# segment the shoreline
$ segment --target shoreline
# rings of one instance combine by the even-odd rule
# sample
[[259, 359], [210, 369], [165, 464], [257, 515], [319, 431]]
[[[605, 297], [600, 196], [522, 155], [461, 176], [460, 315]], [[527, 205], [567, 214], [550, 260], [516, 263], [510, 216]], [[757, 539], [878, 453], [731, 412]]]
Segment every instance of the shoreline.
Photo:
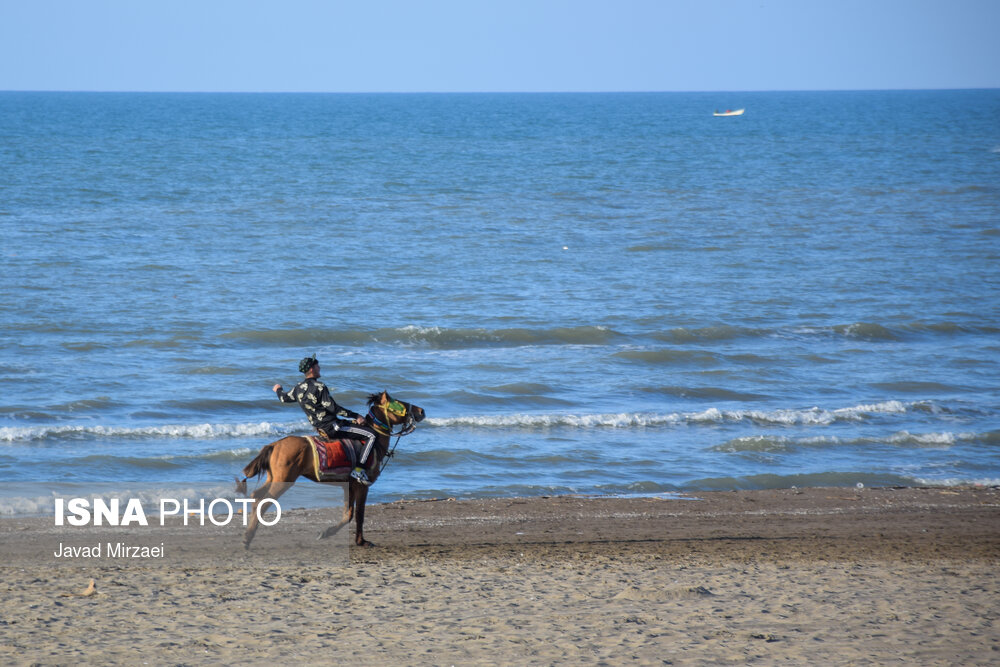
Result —
[[[357, 662], [363, 664], [709, 664], [725, 662], [848, 664], [906, 661], [922, 664], [991, 664], [1000, 657], [1000, 588], [995, 577], [1000, 560], [1000, 487], [930, 487], [869, 489], [821, 488], [700, 493], [668, 498], [557, 497], [402, 501], [369, 506], [365, 530], [376, 549], [351, 548], [345, 558], [325, 558], [303, 552], [298, 562], [253, 562], [255, 556], [211, 557], [189, 565], [97, 565], [76, 568], [34, 564], [29, 557], [5, 565], [0, 610], [0, 660], [6, 664], [233, 664]], [[335, 510], [291, 510], [288, 530], [312, 538], [312, 523], [340, 514]]]
[[[671, 530], [680, 531], [684, 540], [715, 539], [729, 535], [742, 538], [791, 537], [809, 529], [829, 537], [858, 536], [859, 522], [896, 535], [918, 524], [923, 532], [934, 527], [956, 537], [963, 525], [944, 519], [958, 513], [994, 509], [1000, 512], [1000, 487], [969, 487], [883, 487], [869, 488], [813, 487], [792, 489], [713, 491], [671, 495], [626, 497], [573, 495], [517, 498], [403, 500], [369, 506], [365, 530], [370, 537], [385, 531], [384, 546], [412, 546], [416, 536], [442, 544], [467, 543], [471, 536], [483, 539], [485, 544], [522, 543], [533, 538], [544, 541], [587, 542], [628, 539], [671, 542]], [[855, 523], [825, 521], [824, 517], [854, 516]]]

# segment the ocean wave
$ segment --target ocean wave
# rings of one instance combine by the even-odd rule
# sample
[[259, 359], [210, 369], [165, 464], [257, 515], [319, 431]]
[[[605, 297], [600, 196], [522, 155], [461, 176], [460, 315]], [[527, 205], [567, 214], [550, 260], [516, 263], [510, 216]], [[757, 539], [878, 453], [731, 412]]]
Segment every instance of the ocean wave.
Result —
[[242, 341], [256, 345], [270, 345], [299, 347], [314, 345], [339, 345], [352, 346], [363, 345], [373, 341], [369, 333], [361, 331], [311, 328], [299, 329], [253, 330], [239, 330], [226, 333], [219, 336], [223, 339]]
[[[815, 407], [790, 409], [756, 410], [726, 410], [713, 407], [702, 411], [657, 413], [653, 412], [621, 412], [582, 414], [554, 413], [518, 413], [427, 418], [420, 427], [489, 429], [504, 428], [528, 429], [569, 428], [634, 428], [747, 422], [763, 425], [826, 425], [843, 422], [864, 422], [876, 415], [937, 412], [944, 410], [927, 401], [907, 403], [891, 400], [883, 402], [833, 409]], [[276, 423], [262, 422], [219, 424], [206, 423], [153, 425], [133, 427], [97, 425], [53, 425], [18, 427], [0, 427], [0, 442], [14, 443], [53, 440], [99, 440], [185, 439], [208, 440], [238, 438], [274, 438], [296, 433], [309, 433], [310, 429], [301, 421]]]
[[459, 466], [465, 466], [463, 476], [471, 471], [486, 471], [487, 476], [495, 476], [500, 471], [522, 468], [527, 470], [539, 466], [550, 468], [557, 468], [562, 466], [586, 464], [600, 467], [603, 463], [600, 454], [592, 452], [574, 452], [570, 454], [551, 453], [540, 449], [530, 449], [524, 450], [512, 446], [500, 451], [501, 453], [479, 451], [463, 448], [438, 448], [419, 451], [408, 451], [399, 463], [401, 467], [411, 467], [432, 466], [439, 469], [454, 469]]
[[663, 332], [654, 333], [652, 337], [664, 341], [678, 343], [726, 341], [739, 338], [754, 337], [769, 337], [775, 335], [774, 330], [724, 325], [714, 326], [690, 329], [686, 328], [676, 328]]
[[915, 485], [922, 486], [966, 487], [968, 486], [981, 487], [1000, 487], [1000, 478], [976, 478], [954, 477], [931, 478], [927, 477], [914, 477], [913, 481]]
[[622, 428], [652, 426], [681, 422], [681, 416], [677, 414], [661, 415], [645, 413], [610, 413], [608, 414], [576, 415], [528, 414], [465, 416], [445, 418], [428, 418], [424, 423], [431, 427], [446, 428], [462, 427], [467, 428], [508, 428], [531, 429], [562, 427], [588, 428], [598, 427]]
[[914, 337], [933, 336], [949, 337], [963, 335], [992, 335], [1000, 332], [1000, 327], [974, 321], [974, 316], [969, 314], [970, 321], [916, 321], [889, 325], [876, 322], [859, 322], [818, 326], [807, 326], [764, 328], [728, 325], [718, 325], [695, 328], [676, 328], [644, 334], [640, 332], [633, 334], [632, 338], [642, 338], [644, 335], [653, 340], [674, 344], [686, 344], [690, 345], [723, 343], [739, 339], [770, 339], [843, 337], [871, 341], [896, 341]]
[[896, 341], [900, 338], [893, 330], [877, 323], [860, 322], [847, 325], [837, 325], [832, 328], [835, 332], [846, 337], [874, 341], [886, 340], [887, 341]]
[[841, 438], [833, 436], [825, 436], [797, 438], [777, 435], [758, 435], [738, 437], [712, 447], [710, 451], [729, 453], [780, 453], [813, 448], [862, 447], [867, 448], [880, 445], [899, 447], [947, 448], [957, 443], [988, 443], [996, 438], [995, 432], [983, 433], [964, 432], [958, 433], [947, 432], [913, 433], [904, 430], [886, 436], [876, 437]]
[[[115, 466], [130, 469], [162, 469], [183, 468], [192, 463], [207, 462], [224, 463], [248, 461], [251, 456], [256, 455], [258, 450], [247, 448], [232, 448], [234, 449], [212, 451], [199, 454], [162, 455], [145, 457], [139, 456], [126, 456], [106, 454], [98, 454], [88, 455], [72, 459], [73, 465], [88, 466], [98, 470], [104, 469], [108, 466]], [[67, 456], [65, 460], [69, 461], [71, 457]]]
[[641, 387], [639, 391], [656, 394], [664, 394], [681, 398], [707, 400], [740, 401], [744, 402], [759, 401], [769, 398], [766, 395], [735, 391], [719, 387], [710, 387], [664, 386], [662, 387]]
[[165, 486], [157, 484], [124, 482], [120, 483], [95, 482], [85, 484], [21, 483], [18, 488], [19, 493], [0, 497], [0, 517], [15, 517], [45, 516], [54, 514], [54, 498], [67, 496], [88, 498], [119, 499], [122, 503], [135, 497], [148, 511], [158, 511], [160, 501], [164, 498], [187, 499], [195, 502], [199, 499], [235, 498], [234, 488], [231, 483], [174, 484]]
[[[966, 334], [979, 335], [989, 335], [1000, 333], [1000, 328], [980, 323], [946, 321], [930, 322], [917, 321], [907, 323], [888, 325], [871, 322], [857, 322], [849, 324], [834, 325], [830, 327], [798, 327], [790, 331], [794, 336], [823, 336], [832, 335], [855, 339], [871, 341], [899, 341], [915, 336], [941, 336], [948, 337]], [[783, 330], [775, 335], [787, 335]]]
[[451, 403], [468, 406], [490, 406], [494, 408], [501, 407], [513, 408], [517, 406], [531, 406], [535, 407], [548, 406], [564, 406], [571, 405], [572, 401], [541, 395], [537, 395], [525, 393], [509, 395], [484, 394], [476, 392], [459, 390], [450, 392], [441, 397]]
[[200, 412], [204, 414], [214, 414], [237, 413], [241, 411], [256, 411], [273, 408], [274, 398], [265, 399], [237, 400], [225, 398], [213, 398], [198, 397], [184, 400], [164, 400], [161, 405], [193, 413]]
[[377, 329], [369, 331], [357, 330], [315, 329], [257, 330], [235, 331], [223, 334], [223, 338], [243, 341], [258, 345], [298, 346], [325, 345], [360, 346], [373, 343], [424, 346], [434, 349], [464, 349], [482, 347], [513, 347], [537, 345], [604, 345], [620, 336], [608, 327], [598, 326], [556, 327], [536, 329], [526, 328], [508, 328], [504, 329], [423, 327], [411, 325], [402, 327]]
[[639, 497], [665, 494], [690, 496], [699, 492], [714, 491], [786, 489], [818, 487], [843, 488], [846, 498], [864, 494], [867, 489], [893, 487], [938, 486], [999, 486], [1000, 479], [965, 477], [943, 477], [939, 479], [909, 476], [887, 472], [883, 473], [860, 471], [835, 471], [784, 475], [770, 474], [695, 479], [673, 483], [651, 480], [566, 484], [519, 484], [485, 485], [474, 490], [444, 488], [416, 489], [403, 493], [387, 493], [387, 500], [453, 497], [458, 498], [525, 497], [556, 495], [579, 495]]
[[552, 386], [533, 382], [516, 382], [492, 387], [487, 387], [486, 390], [493, 392], [514, 395], [533, 396], [544, 395], [556, 391]]
[[719, 359], [711, 353], [698, 350], [654, 349], [630, 349], [617, 352], [612, 356], [622, 359], [656, 365], [700, 365], [705, 366], [717, 363]]
[[[656, 364], [693, 363], [712, 363], [716, 359], [700, 347], [728, 343], [738, 339], [761, 340], [775, 339], [798, 340], [841, 338], [872, 342], [896, 342], [915, 338], [952, 337], [967, 335], [994, 335], [1000, 332], [1000, 327], [973, 321], [970, 314], [970, 321], [916, 321], [889, 325], [876, 322], [857, 322], [845, 324], [766, 328], [723, 325], [695, 328], [675, 328], [662, 331], [634, 332], [615, 338], [635, 346], [617, 352], [616, 356], [630, 360]], [[642, 342], [651, 340], [672, 345], [688, 345], [691, 349], [643, 347]]]
[[921, 381], [896, 381], [890, 382], [871, 383], [873, 387], [894, 393], [914, 394], [945, 393], [967, 391], [967, 389], [935, 382]]
[[75, 425], [19, 427], [0, 427], [0, 442], [16, 442], [54, 440], [137, 439], [166, 438], [193, 439], [210, 439], [256, 437], [275, 437], [304, 430], [302, 422], [286, 423], [257, 422], [242, 424], [193, 424], [155, 425], [136, 427], [122, 427], [98, 425], [91, 426]]
[[46, 409], [54, 413], [92, 412], [95, 411], [105, 410], [117, 404], [108, 397], [101, 396], [90, 399], [83, 399], [52, 406]]
[[908, 405], [898, 401], [886, 401], [881, 403], [865, 404], [831, 410], [815, 407], [802, 409], [750, 410], [722, 410], [713, 407], [703, 411], [662, 413], [636, 412], [605, 413], [576, 415], [568, 414], [528, 414], [461, 416], [445, 418], [429, 418], [423, 423], [436, 428], [503, 428], [540, 429], [560, 427], [581, 428], [637, 428], [675, 425], [748, 422], [772, 425], [825, 425], [840, 422], [858, 422], [867, 420], [878, 414], [902, 414], [908, 411]]

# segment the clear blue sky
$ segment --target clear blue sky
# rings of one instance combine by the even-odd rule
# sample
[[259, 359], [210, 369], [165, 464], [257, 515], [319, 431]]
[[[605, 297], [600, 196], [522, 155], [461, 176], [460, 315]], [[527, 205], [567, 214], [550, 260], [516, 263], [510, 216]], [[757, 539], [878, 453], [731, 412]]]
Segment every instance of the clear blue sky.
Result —
[[734, 91], [1000, 87], [1000, 0], [173, 0], [0, 0], [0, 90], [409, 92], [426, 91]]

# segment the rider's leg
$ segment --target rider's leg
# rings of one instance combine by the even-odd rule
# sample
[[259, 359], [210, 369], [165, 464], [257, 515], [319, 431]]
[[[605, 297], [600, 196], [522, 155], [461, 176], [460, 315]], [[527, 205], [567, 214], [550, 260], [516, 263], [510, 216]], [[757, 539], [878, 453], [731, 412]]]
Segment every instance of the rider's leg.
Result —
[[351, 473], [351, 477], [366, 486], [371, 484], [366, 472], [366, 465], [373, 449], [376, 437], [370, 430], [350, 425], [338, 425], [325, 428], [324, 431], [329, 439], [338, 438], [359, 441], [360, 451], [356, 450], [357, 454], [354, 468]]

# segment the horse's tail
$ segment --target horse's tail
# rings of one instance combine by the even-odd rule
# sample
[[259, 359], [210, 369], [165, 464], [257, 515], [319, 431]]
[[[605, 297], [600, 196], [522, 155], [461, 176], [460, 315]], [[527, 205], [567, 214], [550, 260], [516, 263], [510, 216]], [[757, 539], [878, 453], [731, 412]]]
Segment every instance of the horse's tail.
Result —
[[272, 443], [265, 446], [255, 458], [243, 469], [244, 481], [251, 477], [258, 476], [269, 470], [271, 453], [276, 443]]

